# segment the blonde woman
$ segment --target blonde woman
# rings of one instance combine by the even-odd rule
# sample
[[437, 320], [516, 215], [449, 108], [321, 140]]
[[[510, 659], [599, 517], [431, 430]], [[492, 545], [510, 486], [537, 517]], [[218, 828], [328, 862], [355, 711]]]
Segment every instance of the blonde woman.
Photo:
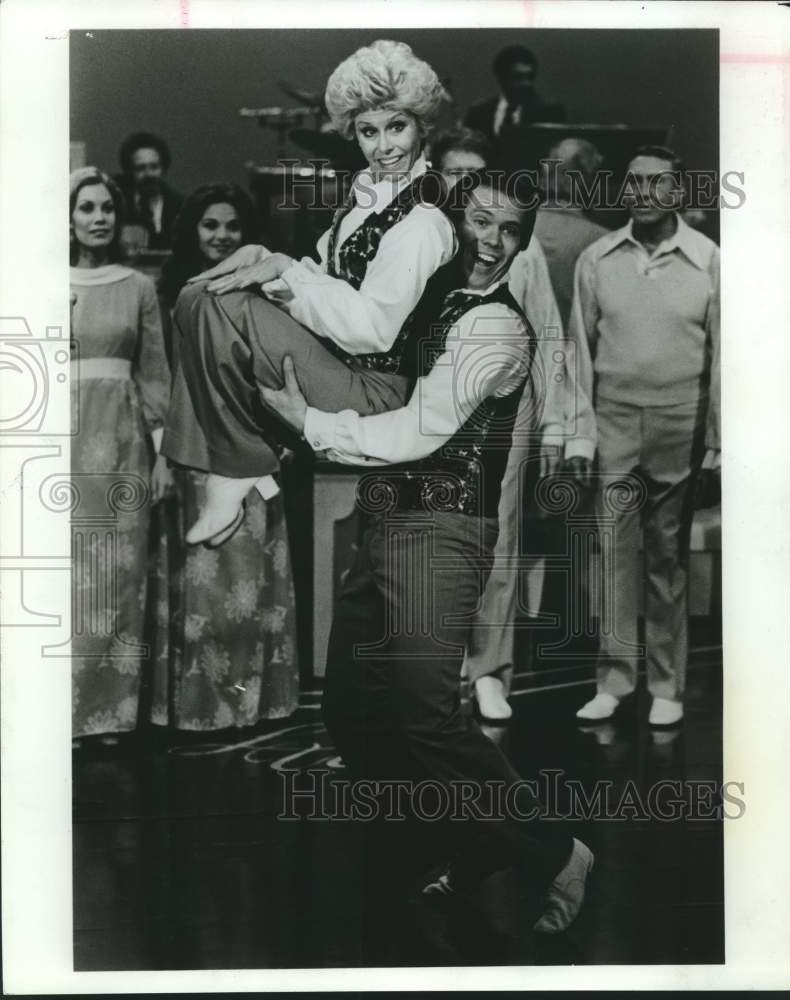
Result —
[[208, 471], [205, 508], [186, 536], [189, 543], [223, 544], [243, 523], [245, 495], [259, 480], [278, 469], [276, 447], [272, 447], [277, 418], [261, 407], [259, 385], [281, 387], [283, 356], [291, 356], [308, 400], [324, 410], [352, 409], [368, 414], [397, 408], [405, 403], [411, 382], [410, 318], [433, 272], [452, 258], [456, 246], [452, 225], [438, 206], [445, 190], [439, 176], [428, 172], [423, 153], [423, 144], [446, 96], [437, 74], [404, 43], [379, 40], [348, 57], [329, 77], [325, 100], [334, 125], [341, 134], [355, 137], [369, 165], [355, 177], [350, 195], [317, 246], [321, 264], [248, 245], [201, 277], [198, 284], [180, 295], [174, 323], [189, 334], [184, 338], [163, 449], [172, 462]]

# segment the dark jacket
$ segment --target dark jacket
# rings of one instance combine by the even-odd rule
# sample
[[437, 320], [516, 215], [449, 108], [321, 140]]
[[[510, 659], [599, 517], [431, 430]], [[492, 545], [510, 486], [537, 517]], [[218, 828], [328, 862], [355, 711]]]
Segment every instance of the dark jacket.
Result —
[[[495, 115], [500, 98], [497, 96], [473, 105], [469, 108], [465, 120], [465, 125], [484, 133], [490, 140], [495, 142], [497, 138], [494, 134], [493, 128]], [[522, 108], [520, 125], [525, 125], [537, 122], [563, 122], [567, 119], [564, 106], [555, 102], [545, 102], [540, 98], [536, 96], [532, 102]]]
[[161, 230], [158, 234], [153, 227], [153, 219], [147, 210], [143, 201], [138, 208], [135, 204], [133, 187], [127, 178], [120, 176], [116, 178], [123, 194], [126, 206], [126, 224], [142, 225], [149, 233], [148, 249], [157, 250], [166, 250], [172, 247], [174, 224], [184, 200], [182, 195], [163, 183], [162, 188], [163, 204], [161, 226]]

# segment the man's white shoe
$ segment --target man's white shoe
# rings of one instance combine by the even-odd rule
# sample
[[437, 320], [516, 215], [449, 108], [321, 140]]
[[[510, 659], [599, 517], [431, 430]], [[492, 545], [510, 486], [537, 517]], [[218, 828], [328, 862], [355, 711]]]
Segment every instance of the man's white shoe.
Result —
[[499, 677], [492, 675], [486, 675], [477, 679], [475, 683], [475, 692], [481, 716], [485, 719], [496, 721], [509, 719], [512, 715], [512, 710], [505, 697], [503, 684]]
[[574, 839], [572, 852], [569, 861], [552, 883], [546, 894], [546, 908], [534, 927], [535, 932], [549, 934], [560, 933], [566, 930], [578, 915], [583, 905], [587, 878], [593, 867], [594, 855], [581, 841]]
[[650, 725], [661, 726], [665, 726], [674, 725], [683, 719], [683, 707], [681, 703], [667, 699], [656, 697], [653, 700], [648, 720]]
[[597, 721], [610, 718], [613, 714], [619, 703], [619, 699], [608, 693], [604, 692], [599, 692], [594, 698], [577, 711], [576, 716], [579, 719], [591, 721]]

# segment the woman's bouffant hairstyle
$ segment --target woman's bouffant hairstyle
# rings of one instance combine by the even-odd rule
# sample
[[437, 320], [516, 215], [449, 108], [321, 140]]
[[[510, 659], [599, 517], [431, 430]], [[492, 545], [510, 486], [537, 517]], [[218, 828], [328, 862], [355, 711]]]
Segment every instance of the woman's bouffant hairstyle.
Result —
[[[70, 222], [75, 209], [79, 193], [86, 186], [101, 184], [107, 188], [110, 194], [115, 211], [115, 226], [112, 240], [108, 249], [108, 260], [113, 263], [121, 261], [123, 257], [123, 252], [121, 244], [121, 232], [126, 214], [126, 207], [124, 199], [119, 187], [109, 175], [95, 167], [89, 166], [73, 171], [70, 176], [69, 221]], [[70, 264], [75, 266], [79, 257], [79, 244], [72, 231], [70, 237]]]
[[326, 104], [333, 126], [345, 138], [354, 138], [354, 121], [357, 115], [365, 111], [385, 109], [408, 112], [416, 119], [421, 137], [425, 137], [431, 129], [443, 102], [449, 100], [449, 96], [434, 70], [424, 61], [418, 58], [407, 44], [390, 40], [378, 40], [370, 45], [359, 49], [337, 67], [328, 80], [325, 97]]
[[170, 308], [174, 305], [179, 293], [188, 279], [206, 269], [207, 265], [200, 253], [197, 226], [204, 213], [209, 207], [219, 204], [230, 204], [236, 211], [240, 220], [241, 236], [241, 246], [254, 241], [257, 229], [253, 204], [248, 195], [237, 185], [228, 183], [211, 183], [195, 189], [184, 202], [175, 223], [172, 252], [163, 264], [159, 287], [159, 292]]

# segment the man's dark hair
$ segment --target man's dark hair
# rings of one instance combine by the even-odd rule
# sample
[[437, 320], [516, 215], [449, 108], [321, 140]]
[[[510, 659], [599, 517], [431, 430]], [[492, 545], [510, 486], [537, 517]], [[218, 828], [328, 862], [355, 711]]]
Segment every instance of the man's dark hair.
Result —
[[119, 149], [119, 160], [123, 174], [129, 177], [132, 173], [132, 158], [135, 152], [141, 149], [154, 149], [158, 152], [162, 165], [163, 171], [167, 171], [171, 162], [171, 157], [168, 145], [161, 137], [149, 132], [136, 132], [126, 138]]
[[448, 152], [455, 151], [469, 152], [480, 156], [487, 166], [491, 161], [493, 154], [491, 143], [484, 133], [464, 126], [445, 129], [435, 133], [430, 142], [430, 157], [433, 168], [441, 171], [443, 159]]
[[644, 156], [657, 158], [669, 162], [671, 172], [677, 174], [679, 182], [682, 183], [685, 177], [685, 166], [683, 162], [676, 152], [667, 147], [659, 145], [643, 145], [637, 149], [632, 159], [638, 156]]
[[506, 76], [512, 67], [519, 63], [525, 63], [537, 69], [537, 58], [531, 50], [521, 45], [511, 45], [501, 50], [493, 60], [492, 69], [494, 76], [499, 80]]
[[530, 241], [534, 229], [537, 211], [541, 200], [540, 191], [533, 177], [526, 171], [518, 171], [511, 173], [493, 168], [487, 167], [463, 176], [449, 189], [446, 212], [456, 229], [462, 223], [465, 209], [469, 203], [475, 190], [485, 187], [505, 196], [522, 211], [521, 224], [521, 249], [526, 248]]

